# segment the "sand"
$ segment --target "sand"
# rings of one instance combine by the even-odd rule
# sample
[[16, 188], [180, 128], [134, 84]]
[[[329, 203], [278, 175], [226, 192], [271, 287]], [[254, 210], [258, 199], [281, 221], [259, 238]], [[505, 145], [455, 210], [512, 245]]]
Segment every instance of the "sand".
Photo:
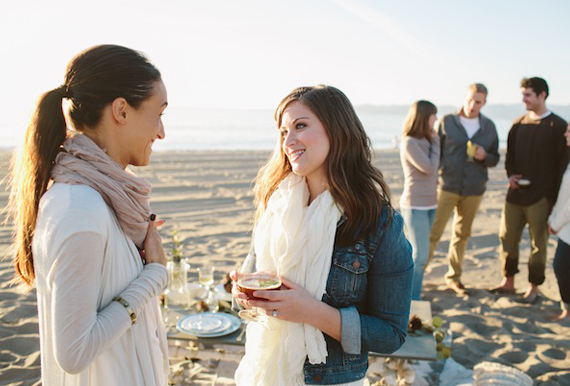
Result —
[[[431, 301], [433, 314], [441, 316], [453, 334], [452, 360], [432, 363], [415, 363], [418, 373], [425, 372], [423, 380], [418, 379], [415, 384], [443, 385], [447, 367], [452, 364], [468, 370], [482, 361], [494, 361], [516, 367], [535, 379], [535, 385], [570, 385], [570, 326], [548, 320], [559, 311], [559, 293], [552, 267], [556, 238], [550, 240], [545, 284], [540, 287], [542, 294], [537, 303], [530, 305], [517, 303], [518, 296], [497, 296], [484, 291], [501, 279], [497, 232], [507, 183], [503, 167], [504, 156], [498, 167], [491, 170], [488, 188], [475, 222], [464, 265], [463, 283], [470, 289], [468, 295], [458, 296], [446, 288], [443, 277], [447, 269], [446, 255], [449, 239], [450, 222], [433, 260], [426, 270], [424, 299]], [[175, 228], [183, 242], [185, 255], [194, 269], [207, 262], [215, 264], [217, 268], [216, 280], [220, 280], [224, 272], [231, 270], [247, 253], [250, 241], [252, 209], [252, 180], [269, 153], [244, 151], [188, 151], [154, 153], [151, 166], [135, 171], [153, 183], [152, 207], [154, 212], [167, 221], [161, 229], [166, 250], [172, 247], [171, 233]], [[7, 260], [0, 263], [0, 385], [40, 385], [39, 340], [35, 296], [34, 292], [22, 296], [7, 284], [12, 275], [11, 262]], [[178, 345], [173, 343], [170, 349], [173, 368], [172, 379], [182, 385], [233, 385], [232, 376], [242, 354], [242, 347], [223, 346], [210, 350], [199, 350], [186, 344]], [[376, 162], [384, 173], [393, 195], [393, 201], [396, 207], [403, 187], [402, 171], [397, 150], [378, 150]], [[521, 273], [517, 276], [516, 287], [519, 294], [526, 290], [529, 238], [526, 230], [521, 243]], [[9, 256], [11, 230], [3, 224], [0, 228], [0, 255]], [[0, 153], [1, 178], [6, 174], [9, 153]], [[0, 208], [5, 207], [7, 198], [4, 181], [0, 195]], [[378, 382], [379, 377], [370, 370], [368, 378], [371, 383]], [[201, 360], [186, 360], [190, 356]]]

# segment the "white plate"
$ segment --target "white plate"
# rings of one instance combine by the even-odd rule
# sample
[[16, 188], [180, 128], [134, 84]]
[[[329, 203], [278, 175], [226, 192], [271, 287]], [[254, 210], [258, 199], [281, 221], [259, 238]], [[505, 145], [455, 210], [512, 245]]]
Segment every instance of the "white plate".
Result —
[[217, 333], [226, 330], [231, 324], [229, 320], [214, 313], [203, 313], [192, 315], [183, 319], [180, 325], [182, 329], [194, 334], [197, 333], [208, 334]]
[[184, 333], [198, 337], [217, 337], [227, 335], [232, 333], [239, 329], [241, 323], [240, 319], [232, 315], [224, 313], [212, 313], [206, 312], [187, 316], [179, 320], [177, 324], [177, 329]]

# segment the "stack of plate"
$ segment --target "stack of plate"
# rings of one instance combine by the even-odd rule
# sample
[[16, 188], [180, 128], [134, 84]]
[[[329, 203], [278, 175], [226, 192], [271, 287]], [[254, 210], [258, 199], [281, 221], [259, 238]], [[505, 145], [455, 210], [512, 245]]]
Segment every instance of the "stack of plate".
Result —
[[184, 333], [198, 337], [218, 337], [230, 334], [236, 331], [240, 327], [241, 323], [240, 319], [232, 315], [224, 313], [216, 313], [204, 312], [187, 316], [179, 320], [177, 324], [177, 329]]
[[491, 386], [495, 385], [506, 386], [533, 386], [533, 380], [526, 374], [516, 368], [492, 362], [483, 362], [478, 364], [474, 368], [474, 386]]

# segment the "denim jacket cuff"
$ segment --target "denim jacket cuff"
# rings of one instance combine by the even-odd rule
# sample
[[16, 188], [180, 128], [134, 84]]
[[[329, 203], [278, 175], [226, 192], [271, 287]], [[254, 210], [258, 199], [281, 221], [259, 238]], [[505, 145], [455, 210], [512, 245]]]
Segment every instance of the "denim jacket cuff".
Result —
[[361, 353], [361, 329], [360, 316], [358, 310], [353, 306], [339, 309], [341, 316], [341, 347], [345, 353], [356, 355]]

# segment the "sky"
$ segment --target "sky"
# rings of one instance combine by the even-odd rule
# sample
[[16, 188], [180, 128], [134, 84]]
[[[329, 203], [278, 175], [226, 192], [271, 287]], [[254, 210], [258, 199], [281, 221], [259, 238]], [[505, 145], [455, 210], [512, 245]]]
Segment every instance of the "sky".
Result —
[[0, 12], [0, 73], [4, 76], [0, 98], [0, 130], [11, 130], [25, 124], [39, 94], [61, 85], [67, 62], [77, 53], [92, 45], [110, 43], [123, 45], [145, 52], [161, 71], [169, 93], [169, 104], [179, 107], [247, 109], [273, 109], [284, 96], [295, 87], [324, 83], [339, 87], [355, 104], [408, 105], [419, 99], [427, 99], [438, 105], [461, 105], [468, 84], [482, 81], [489, 89], [488, 103], [501, 104], [520, 103], [519, 81], [525, 76], [542, 76], [548, 81], [551, 91], [548, 103], [570, 105], [570, 50], [567, 44], [570, 40], [570, 0], [491, 0], [468, 1], [460, 0], [290, 0], [286, 1], [256, 0], [99, 0], [95, 1], [39, 0], [7, 1]]

